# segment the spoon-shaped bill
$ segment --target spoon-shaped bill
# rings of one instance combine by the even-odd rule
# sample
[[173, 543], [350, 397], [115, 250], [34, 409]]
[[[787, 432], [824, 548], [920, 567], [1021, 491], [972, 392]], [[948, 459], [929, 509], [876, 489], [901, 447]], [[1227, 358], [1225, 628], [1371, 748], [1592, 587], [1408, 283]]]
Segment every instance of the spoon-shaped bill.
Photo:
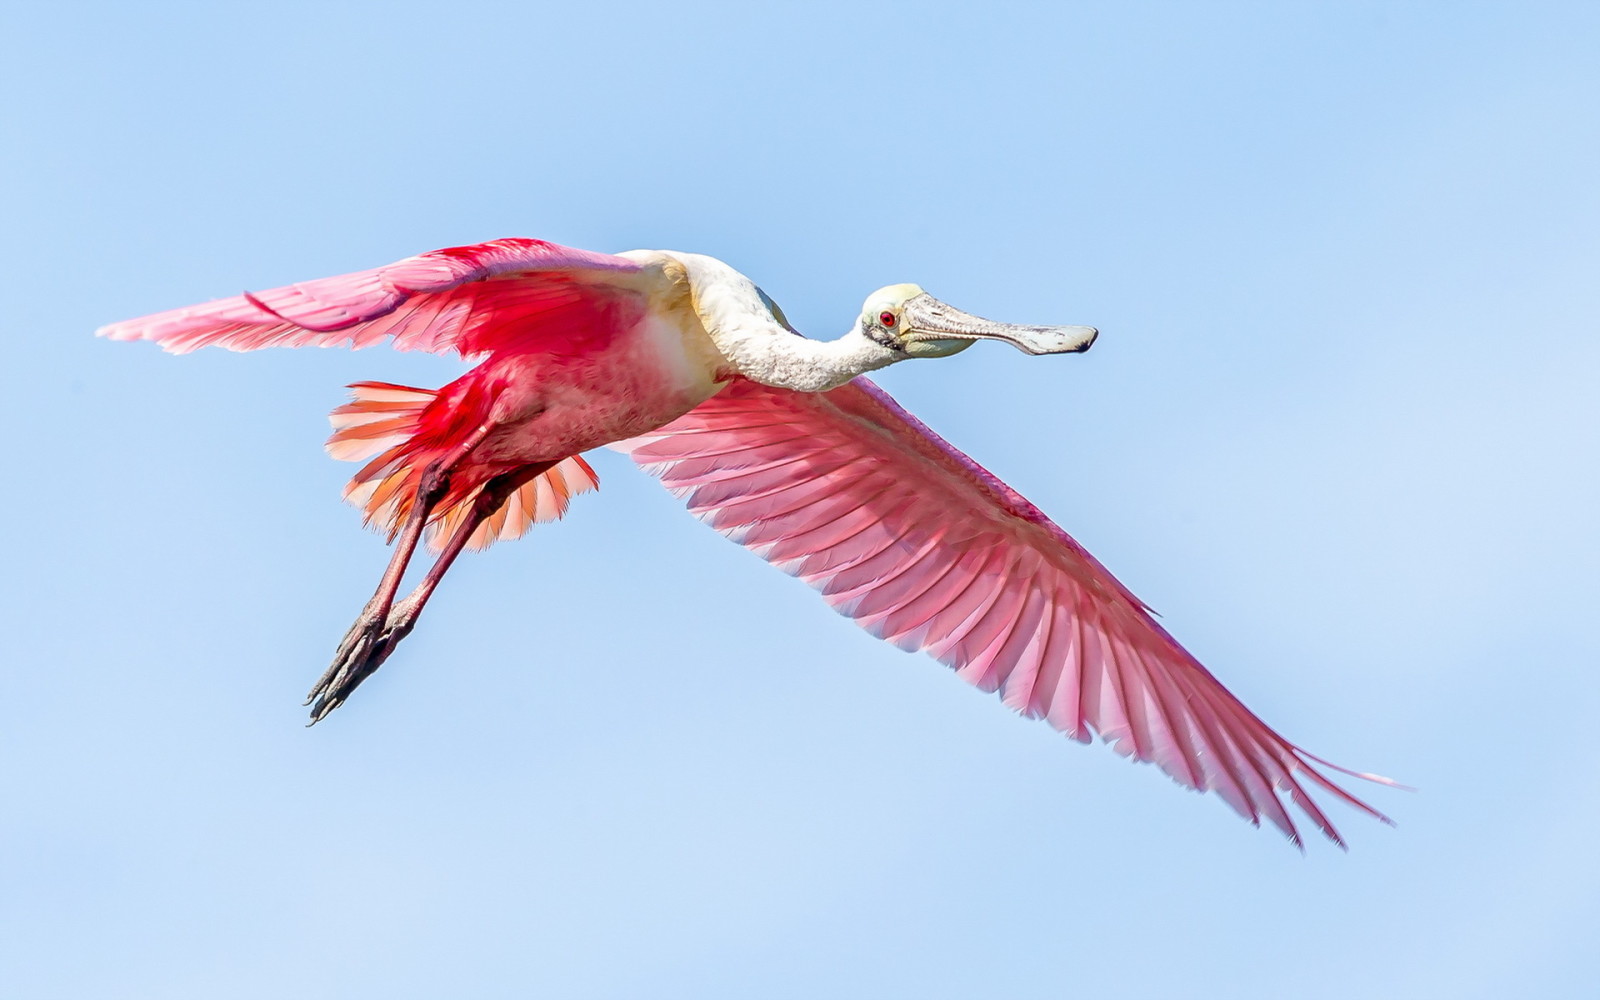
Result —
[[905, 341], [994, 339], [1008, 343], [1027, 353], [1034, 355], [1084, 352], [1092, 345], [1098, 333], [1094, 327], [1021, 325], [996, 322], [964, 312], [923, 292], [910, 300], [904, 306]]

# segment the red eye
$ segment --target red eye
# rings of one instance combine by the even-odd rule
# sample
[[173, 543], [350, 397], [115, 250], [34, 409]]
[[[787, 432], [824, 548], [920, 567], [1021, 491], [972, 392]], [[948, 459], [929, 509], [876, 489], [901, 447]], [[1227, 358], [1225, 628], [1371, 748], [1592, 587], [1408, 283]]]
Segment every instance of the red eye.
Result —
[[896, 325], [897, 319], [894, 313], [887, 311], [883, 311], [879, 317], [880, 323], [886, 328], [892, 328]]

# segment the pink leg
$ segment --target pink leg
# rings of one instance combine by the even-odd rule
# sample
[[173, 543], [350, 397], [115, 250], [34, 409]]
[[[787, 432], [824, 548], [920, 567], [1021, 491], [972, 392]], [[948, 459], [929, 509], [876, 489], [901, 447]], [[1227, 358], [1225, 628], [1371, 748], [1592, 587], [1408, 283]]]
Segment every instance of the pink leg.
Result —
[[[358, 685], [379, 668], [400, 641], [413, 629], [419, 613], [477, 527], [497, 510], [522, 485], [556, 465], [552, 462], [531, 466], [493, 478], [475, 496], [467, 519], [460, 525], [415, 590], [402, 601], [393, 602], [406, 564], [401, 560], [398, 573], [393, 569], [401, 554], [398, 550], [373, 600], [363, 612], [340, 647], [332, 667], [321, 678], [308, 699], [312, 726], [344, 702]], [[403, 530], [401, 545], [409, 538], [408, 558], [414, 548], [427, 515], [417, 518], [418, 504]]]
[[308, 694], [305, 704], [312, 706], [313, 724], [342, 702], [343, 694], [329, 702], [335, 693], [342, 691], [345, 695], [381, 664], [382, 658], [371, 660], [399, 587], [433, 509], [448, 491], [451, 473], [460, 463], [493, 429], [493, 425], [485, 424], [447, 454], [431, 463], [424, 469], [408, 516], [396, 540], [396, 546], [375, 593], [342, 640], [329, 667]]

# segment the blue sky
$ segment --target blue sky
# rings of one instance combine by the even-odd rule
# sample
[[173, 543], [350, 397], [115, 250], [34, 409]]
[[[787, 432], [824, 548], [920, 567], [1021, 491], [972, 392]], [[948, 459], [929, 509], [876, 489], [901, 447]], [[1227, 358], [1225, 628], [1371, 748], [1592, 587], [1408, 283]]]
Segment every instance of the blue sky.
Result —
[[[650, 6], [479, 4], [455, 15], [436, 5], [12, 5], [1, 15], [0, 288], [5, 296], [8, 596], [1, 606], [0, 963], [15, 997], [1060, 997], [1574, 996], [1594, 986], [1600, 901], [1600, 687], [1593, 605], [1600, 580], [1600, 117], [1600, 13], [1590, 4], [1275, 4]], [[324, 457], [325, 415], [360, 378], [438, 385], [461, 370], [453, 360], [368, 351], [165, 354], [88, 336], [112, 320], [509, 234], [607, 251], [654, 246], [714, 254], [750, 274], [813, 336], [841, 333], [871, 289], [907, 280], [980, 315], [1100, 326], [1101, 341], [1084, 357], [1029, 358], [996, 344], [882, 373], [901, 402], [1044, 508], [1118, 574], [1252, 708], [1310, 751], [1419, 786], [1418, 794], [1364, 788], [1399, 828], [1338, 812], [1351, 852], [1313, 843], [1306, 856], [1159, 775], [1014, 717], [931, 662], [876, 643], [791, 580], [699, 525], [619, 455], [595, 456], [603, 484], [561, 523], [461, 563], [396, 658], [325, 724], [307, 732], [299, 702], [378, 577], [387, 552], [337, 496], [351, 468]]]

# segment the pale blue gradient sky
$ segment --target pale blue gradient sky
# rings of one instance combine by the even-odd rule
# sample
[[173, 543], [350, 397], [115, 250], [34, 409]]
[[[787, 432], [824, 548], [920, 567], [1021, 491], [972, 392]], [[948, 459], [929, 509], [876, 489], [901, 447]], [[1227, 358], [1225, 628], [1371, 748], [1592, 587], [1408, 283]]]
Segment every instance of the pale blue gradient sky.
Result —
[[[8, 595], [0, 609], [0, 970], [16, 998], [855, 997], [1578, 997], [1599, 981], [1600, 651], [1594, 603], [1600, 580], [1600, 9], [1591, 4], [815, 5], [787, 15], [756, 5], [316, 5], [11, 5], [0, 17], [0, 192]], [[814, 336], [841, 332], [872, 288], [908, 280], [977, 313], [1102, 327], [1087, 356], [1031, 359], [996, 345], [883, 373], [900, 401], [1054, 515], [1132, 587], [1249, 705], [1313, 752], [1419, 785], [1418, 795], [1363, 788], [1400, 828], [1337, 812], [1353, 851], [1313, 843], [1307, 857], [1156, 773], [1017, 719], [931, 662], [876, 643], [791, 580], [699, 525], [618, 455], [598, 455], [603, 490], [527, 540], [463, 561], [398, 656], [326, 724], [306, 732], [299, 700], [375, 582], [386, 552], [337, 496], [351, 469], [322, 455], [326, 412], [358, 378], [441, 384], [459, 365], [381, 351], [165, 354], [88, 337], [111, 320], [507, 234], [601, 249], [664, 247], [713, 253], [749, 273]]]

